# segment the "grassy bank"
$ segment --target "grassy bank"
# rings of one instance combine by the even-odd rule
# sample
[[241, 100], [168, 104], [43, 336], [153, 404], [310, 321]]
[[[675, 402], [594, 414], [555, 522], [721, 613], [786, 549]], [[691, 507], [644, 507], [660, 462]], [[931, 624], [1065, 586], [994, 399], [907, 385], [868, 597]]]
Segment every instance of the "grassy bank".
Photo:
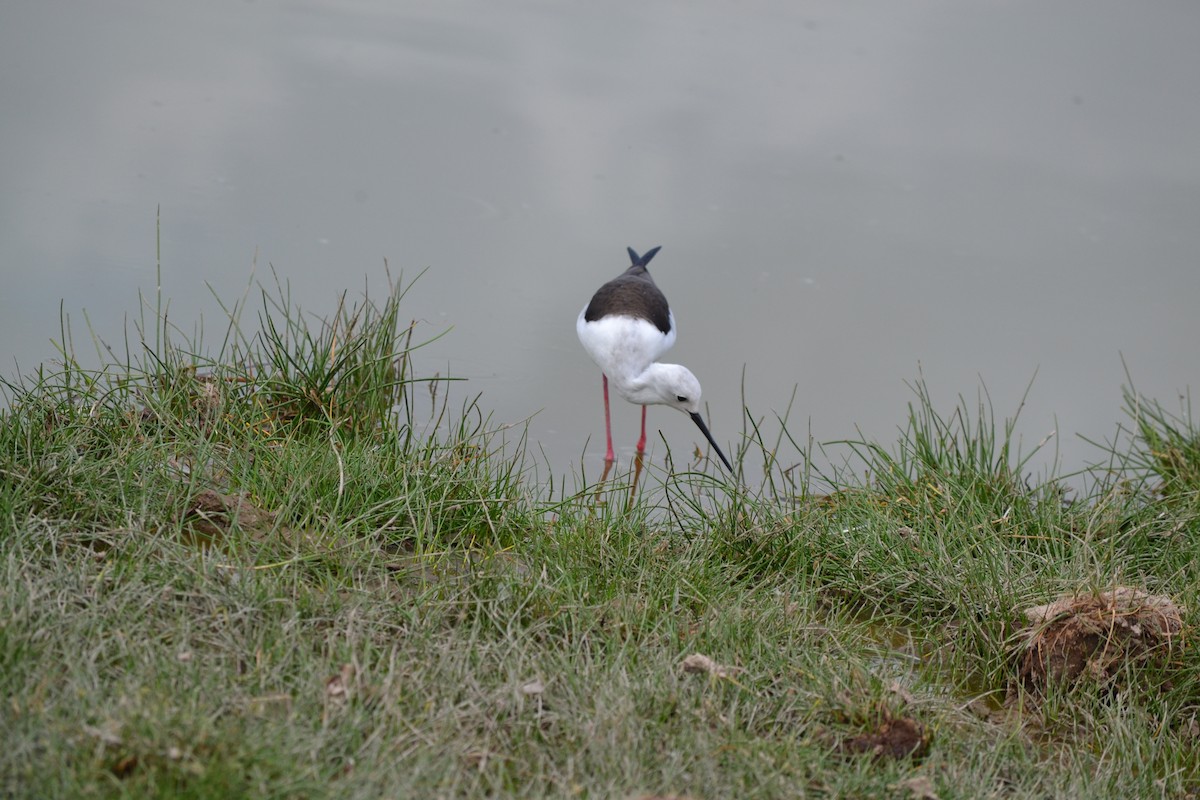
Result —
[[[737, 480], [708, 463], [651, 466], [636, 501], [627, 507], [623, 475], [606, 486], [547, 486], [529, 478], [519, 441], [504, 449], [479, 406], [449, 407], [442, 382], [410, 373], [414, 337], [399, 285], [380, 302], [345, 303], [327, 323], [308, 320], [279, 293], [264, 294], [253, 327], [239, 307], [213, 355], [156, 319], [101, 371], [67, 362], [8, 384], [0, 437], [0, 792], [16, 797], [797, 797], [1197, 797], [1200, 791], [1200, 660], [1190, 639], [1200, 601], [1200, 439], [1192, 423], [1129, 391], [1127, 434], [1074, 493], [1026, 475], [1007, 428], [985, 404], [936, 410], [918, 383], [907, 429], [893, 442], [843, 443], [853, 462], [844, 473], [814, 477], [807, 444], [781, 420], [748, 414]], [[1023, 612], [1064, 596], [1071, 602], [1040, 618]]]

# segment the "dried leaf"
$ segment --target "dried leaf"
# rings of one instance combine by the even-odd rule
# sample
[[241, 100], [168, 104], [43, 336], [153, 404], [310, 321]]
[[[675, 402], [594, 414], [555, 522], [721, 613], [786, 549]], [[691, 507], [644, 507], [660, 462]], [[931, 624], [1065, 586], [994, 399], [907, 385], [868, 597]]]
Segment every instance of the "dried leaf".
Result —
[[82, 727], [83, 732], [90, 736], [98, 739], [105, 745], [114, 747], [119, 746], [124, 742], [119, 734], [120, 728], [119, 724], [111, 721], [104, 723], [103, 727], [98, 727], [85, 724]]
[[490, 758], [490, 752], [485, 749], [474, 749], [467, 752], [463, 757], [464, 762], [469, 766], [476, 768], [481, 771], [485, 769]]
[[719, 678], [730, 678], [743, 670], [738, 667], [722, 665], [705, 655], [694, 653], [684, 658], [681, 664], [683, 671], [689, 673], [706, 673]]
[[347, 663], [342, 665], [339, 673], [328, 678], [325, 683], [325, 695], [328, 700], [339, 702], [344, 702], [348, 698], [356, 670], [353, 664]]
[[914, 696], [904, 687], [898, 681], [894, 681], [889, 685], [888, 690], [896, 695], [906, 704], [912, 705], [914, 701]]
[[116, 777], [123, 779], [132, 773], [138, 764], [138, 756], [134, 754], [123, 757], [112, 766], [111, 770]]
[[918, 775], [899, 782], [889, 787], [894, 790], [901, 791], [908, 790], [911, 800], [940, 800], [932, 781], [927, 775]]

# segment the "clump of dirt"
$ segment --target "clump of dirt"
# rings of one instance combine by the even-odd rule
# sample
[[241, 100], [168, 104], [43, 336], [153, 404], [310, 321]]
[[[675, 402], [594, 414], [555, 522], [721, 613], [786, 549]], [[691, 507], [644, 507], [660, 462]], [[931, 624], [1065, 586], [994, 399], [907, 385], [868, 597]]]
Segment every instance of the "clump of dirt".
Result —
[[206, 541], [216, 541], [221, 540], [235, 522], [241, 530], [248, 532], [255, 538], [263, 538], [275, 527], [275, 515], [253, 504], [245, 494], [227, 495], [208, 488], [195, 495], [184, 512], [184, 521], [195, 535]]
[[887, 757], [897, 760], [910, 757], [919, 761], [928, 751], [931, 737], [920, 723], [909, 717], [895, 717], [887, 716], [874, 730], [868, 731], [846, 740], [841, 745], [841, 751], [854, 754], [870, 754], [876, 759]]
[[1027, 690], [1040, 694], [1051, 682], [1070, 684], [1085, 676], [1102, 686], [1110, 684], [1117, 676], [1122, 666], [1131, 662], [1143, 662], [1164, 657], [1171, 648], [1181, 644], [1183, 636], [1183, 610], [1168, 597], [1129, 587], [1119, 587], [1097, 594], [1064, 596], [1048, 604], [1025, 609], [1024, 613], [1030, 624], [1021, 632], [1024, 639], [1018, 677]]

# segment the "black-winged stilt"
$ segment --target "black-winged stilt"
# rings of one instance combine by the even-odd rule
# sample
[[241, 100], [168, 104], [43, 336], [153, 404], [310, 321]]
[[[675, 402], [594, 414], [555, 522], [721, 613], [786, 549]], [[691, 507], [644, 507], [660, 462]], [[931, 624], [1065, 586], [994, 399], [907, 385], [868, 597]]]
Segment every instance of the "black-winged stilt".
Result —
[[648, 272], [647, 265], [661, 247], [654, 247], [640, 257], [632, 248], [627, 248], [632, 264], [624, 273], [603, 285], [580, 313], [577, 322], [577, 334], [584, 348], [603, 373], [606, 432], [606, 466], [614, 462], [608, 390], [610, 378], [617, 393], [626, 401], [642, 406], [641, 436], [637, 444], [639, 463], [646, 444], [646, 405], [663, 404], [680, 410], [691, 417], [730, 472], [734, 469], [715, 441], [699, 412], [701, 387], [693, 373], [682, 365], [658, 363], [657, 359], [674, 344], [676, 337], [675, 319], [667, 300]]

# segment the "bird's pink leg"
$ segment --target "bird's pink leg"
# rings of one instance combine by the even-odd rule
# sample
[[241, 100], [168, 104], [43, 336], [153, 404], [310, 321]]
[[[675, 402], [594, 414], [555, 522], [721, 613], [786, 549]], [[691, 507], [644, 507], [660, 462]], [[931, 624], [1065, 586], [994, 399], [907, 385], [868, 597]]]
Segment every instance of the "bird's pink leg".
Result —
[[631, 510], [636, 496], [640, 474], [643, 468], [643, 454], [639, 452], [635, 457], [634, 462], [635, 469], [626, 508], [627, 511]]
[[611, 431], [609, 396], [607, 375], [603, 375], [603, 389], [606, 427], [606, 439], [607, 447], [605, 460], [606, 464], [611, 464], [615, 459]]
[[637, 444], [637, 454], [640, 456], [644, 454], [646, 441], [646, 418], [647, 408], [644, 404], [642, 407], [641, 434]]

